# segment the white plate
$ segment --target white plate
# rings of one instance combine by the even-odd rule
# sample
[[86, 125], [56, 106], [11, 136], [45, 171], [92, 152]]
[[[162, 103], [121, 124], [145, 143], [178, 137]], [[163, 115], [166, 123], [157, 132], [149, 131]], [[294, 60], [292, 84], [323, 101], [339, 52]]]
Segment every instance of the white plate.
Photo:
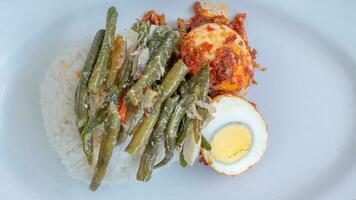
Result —
[[248, 199], [356, 199], [356, 170], [355, 165], [356, 157], [356, 108], [355, 87], [356, 83], [355, 46], [355, 3], [348, 1], [339, 2], [277, 1], [269, 2], [247, 1], [226, 1], [231, 7], [232, 12], [243, 11], [248, 13], [247, 30], [252, 46], [258, 50], [258, 62], [269, 69], [266, 73], [257, 73], [256, 78], [259, 84], [253, 87], [249, 93], [249, 99], [256, 102], [270, 126], [269, 144], [265, 155], [259, 163], [248, 172], [236, 177], [223, 176], [200, 164], [188, 169], [184, 169], [174, 166], [154, 176], [151, 182], [144, 184], [132, 184], [112, 188], [103, 187], [96, 193], [89, 192], [86, 185], [69, 177], [47, 141], [40, 113], [38, 87], [46, 69], [51, 61], [60, 50], [83, 37], [92, 37], [96, 30], [103, 26], [106, 10], [111, 5], [116, 5], [119, 10], [119, 25], [121, 29], [130, 25], [134, 19], [150, 8], [165, 12], [169, 20], [190, 15], [190, 1], [146, 0], [116, 1], [111, 2], [95, 1], [9, 1], [0, 2], [0, 162], [0, 199], [105, 199], [155, 199], [163, 197], [170, 199]]

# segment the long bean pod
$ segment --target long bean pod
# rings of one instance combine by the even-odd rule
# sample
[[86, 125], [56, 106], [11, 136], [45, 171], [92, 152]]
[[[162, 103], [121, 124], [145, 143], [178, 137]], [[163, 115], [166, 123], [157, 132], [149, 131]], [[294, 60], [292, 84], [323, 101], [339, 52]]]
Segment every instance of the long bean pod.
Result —
[[84, 126], [84, 128], [81, 133], [81, 137], [83, 145], [83, 149], [85, 154], [87, 158], [88, 164], [92, 165], [93, 157], [93, 137], [92, 133], [96, 127], [103, 123], [106, 117], [107, 112], [105, 103], [102, 103], [96, 110], [93, 116], [89, 118], [89, 119], [88, 123]]
[[137, 43], [136, 50], [139, 50], [145, 47], [146, 47], [148, 40], [149, 36], [149, 32], [150, 26], [147, 22], [142, 21], [138, 21], [139, 25], [138, 26], [138, 33], [139, 35]]
[[105, 34], [101, 48], [91, 76], [89, 81], [88, 88], [89, 92], [97, 94], [100, 90], [103, 82], [106, 76], [108, 63], [114, 40], [116, 27], [117, 17], [118, 13], [115, 7], [110, 7], [107, 13], [106, 25]]
[[181, 121], [181, 120], [186, 113], [188, 109], [192, 104], [196, 98], [195, 95], [189, 95], [184, 97], [183, 97], [178, 103], [176, 108], [175, 108], [174, 112], [169, 120], [166, 131], [165, 138], [165, 156], [159, 163], [154, 166], [155, 169], [161, 167], [166, 164], [172, 159], [175, 147], [178, 128]]
[[[196, 95], [197, 96], [197, 100], [204, 101], [204, 103], [207, 99], [208, 91], [209, 90], [210, 76], [209, 66], [208, 65], [204, 65], [200, 70], [197, 75], [193, 77], [191, 81], [193, 86], [193, 91]], [[202, 121], [198, 119], [194, 119], [193, 126], [194, 133], [194, 137], [196, 144], [199, 140], [199, 139], [201, 132], [202, 125]], [[200, 107], [198, 107], [197, 110], [198, 114], [205, 120], [207, 117], [207, 110]]]
[[[178, 130], [178, 134], [176, 142], [176, 149], [179, 150], [182, 148], [182, 145], [186, 136], [188, 127], [188, 123], [192, 122], [191, 121], [191, 119], [189, 119], [187, 115], [185, 115], [182, 120]], [[185, 81], [182, 81], [178, 89], [181, 96], [185, 96], [189, 94], [190, 90], [190, 86], [189, 86], [187, 81], [183, 80]]]
[[[144, 114], [144, 107], [141, 105], [139, 105], [138, 109], [135, 113], [131, 120], [125, 123], [120, 130], [118, 137], [117, 143], [120, 144], [124, 143], [129, 135], [132, 135], [133, 129], [135, 128], [142, 118]], [[124, 67], [121, 73], [117, 78], [115, 82], [119, 87], [120, 91], [124, 90], [132, 84], [132, 79], [131, 81], [128, 79], [132, 78], [133, 73], [133, 63], [136, 55], [131, 55], [130, 53], [126, 53], [128, 54], [127, 62], [125, 62]], [[149, 30], [150, 25], [148, 23], [141, 21], [137, 21], [133, 26], [136, 32], [138, 32], [139, 37], [136, 46], [132, 49], [130, 50], [135, 51], [145, 48], [148, 42]]]
[[80, 128], [84, 126], [87, 122], [89, 118], [90, 100], [87, 88], [90, 76], [92, 72], [95, 62], [97, 59], [100, 48], [101, 47], [105, 32], [105, 30], [101, 29], [96, 34], [86, 59], [84, 63], [83, 68], [81, 72], [80, 80], [76, 91], [75, 98], [75, 108], [77, 120], [77, 127]]
[[187, 81], [185, 80], [183, 80], [180, 85], [178, 91], [179, 89], [179, 92], [181, 96], [185, 96], [185, 95], [189, 94], [190, 90], [190, 88]]
[[108, 67], [108, 71], [106, 81], [107, 88], [111, 88], [115, 82], [116, 77], [120, 67], [122, 64], [124, 58], [125, 48], [125, 42], [123, 37], [121, 36], [117, 36], [115, 40], [113, 45], [113, 49], [111, 53], [110, 59]]
[[186, 136], [188, 127], [188, 123], [189, 123], [191, 119], [190, 120], [186, 114], [182, 119], [180, 125], [179, 124], [178, 134], [176, 142], [176, 149], [179, 150], [182, 148], [182, 145]]
[[128, 138], [127, 131], [125, 126], [121, 125], [119, 133], [117, 139], [117, 145], [119, 145], [125, 143], [126, 139]]
[[201, 134], [202, 139], [201, 142], [201, 147], [206, 150], [209, 151], [211, 150], [211, 146], [207, 139], [202, 135]]
[[132, 154], [136, 153], [138, 149], [142, 146], [144, 142], [148, 137], [151, 133], [158, 119], [161, 105], [158, 103], [156, 103], [152, 112], [148, 114], [138, 126], [135, 130], [135, 131], [131, 140], [127, 147], [126, 146], [125, 151], [131, 154]]
[[118, 134], [120, 127], [120, 117], [118, 111], [117, 105], [118, 97], [118, 88], [114, 85], [110, 90], [108, 97], [108, 106], [107, 113], [106, 132], [108, 132], [104, 135], [100, 145], [99, 155], [98, 156], [98, 160], [96, 164], [94, 174], [92, 178], [90, 186], [90, 190], [95, 191], [100, 185], [106, 173], [112, 154], [114, 148], [116, 144]]
[[176, 91], [186, 74], [187, 74], [188, 70], [187, 66], [179, 62], [172, 67], [167, 74], [162, 83], [158, 88], [160, 88], [160, 98], [154, 106], [154, 112], [148, 114], [142, 121], [138, 128], [136, 128], [133, 134], [133, 137], [128, 145], [125, 150], [126, 151], [132, 154], [134, 153], [142, 146], [145, 139], [148, 138], [152, 131], [154, 125], [157, 120], [162, 103]]
[[163, 26], [159, 26], [155, 31], [152, 36], [152, 38], [148, 41], [148, 45], [147, 46], [149, 50], [150, 54], [150, 58], [152, 58], [157, 55], [159, 47], [162, 43], [166, 34], [169, 30], [168, 27]]
[[132, 135], [133, 133], [134, 128], [138, 125], [144, 115], [145, 111], [143, 106], [140, 105], [134, 115], [130, 121], [129, 123], [128, 121], [127, 129], [127, 133], [128, 135]]
[[141, 157], [140, 163], [136, 178], [141, 181], [148, 181], [151, 177], [153, 169], [153, 166], [156, 160], [158, 153], [158, 149], [160, 145], [161, 138], [166, 128], [167, 123], [170, 118], [179, 99], [178, 95], [177, 97], [169, 98], [167, 99], [162, 109], [161, 110], [160, 115], [158, 121], [155, 126], [154, 130], [150, 137], [150, 139], [146, 146], [144, 151]]
[[134, 128], [137, 126], [142, 119], [144, 115], [145, 111], [143, 106], [139, 106], [137, 110], [136, 110], [134, 114], [130, 119], [130, 120], [125, 122], [125, 125], [122, 126], [119, 133], [117, 142], [118, 144], [122, 144], [125, 142], [129, 135], [132, 135], [133, 133]]
[[181, 150], [180, 153], [179, 158], [179, 162], [180, 166], [184, 168], [188, 165], [184, 157], [183, 150]]
[[131, 81], [129, 81], [129, 80], [132, 75], [133, 71], [132, 66], [133, 68], [133, 62], [135, 58], [136, 55], [132, 55], [132, 53], [145, 47], [147, 44], [149, 33], [149, 24], [145, 22], [139, 21], [138, 21], [132, 26], [134, 27], [138, 34], [138, 39], [135, 45], [129, 49], [126, 53], [127, 57], [125, 62], [123, 66], [123, 68], [116, 78], [115, 84], [118, 85], [119, 90], [123, 88], [127, 88], [130, 85]]
[[158, 50], [158, 54], [152, 58], [146, 67], [143, 74], [128, 92], [127, 95], [130, 101], [134, 105], [138, 105], [142, 97], [144, 88], [149, 87], [158, 79], [162, 76], [162, 70], [165, 66], [173, 51], [177, 44], [178, 40], [178, 34], [174, 31], [170, 31], [163, 42], [160, 46]]
[[160, 97], [162, 102], [163, 101], [167, 98], [171, 96], [178, 88], [181, 83], [184, 79], [185, 76], [188, 72], [188, 68], [184, 63], [182, 60], [178, 60], [169, 71], [166, 76], [163, 80], [160, 86], [161, 86], [162, 90], [161, 97]]
[[127, 88], [130, 83], [130, 79], [132, 70], [132, 62], [133, 62], [131, 57], [130, 57], [126, 59], [121, 70], [116, 79], [115, 84], [116, 85], [118, 86], [119, 94], [119, 95]]

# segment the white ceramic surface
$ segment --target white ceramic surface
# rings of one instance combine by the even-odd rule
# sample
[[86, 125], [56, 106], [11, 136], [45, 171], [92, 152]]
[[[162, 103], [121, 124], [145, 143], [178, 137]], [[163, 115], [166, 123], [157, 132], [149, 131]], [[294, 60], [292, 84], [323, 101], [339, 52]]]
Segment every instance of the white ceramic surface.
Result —
[[174, 166], [154, 176], [151, 182], [144, 184], [132, 184], [112, 188], [103, 186], [97, 193], [89, 192], [86, 185], [69, 177], [47, 141], [42, 123], [39, 101], [39, 85], [50, 62], [60, 50], [84, 37], [92, 37], [97, 29], [103, 26], [106, 9], [111, 5], [116, 5], [119, 10], [119, 29], [126, 28], [147, 9], [155, 9], [165, 12], [171, 22], [178, 16], [185, 17], [191, 14], [191, 1], [151, 0], [110, 1], [79, 0], [45, 1], [35, 0], [19, 1], [1, 0], [0, 5], [0, 199], [26, 199], [31, 200], [54, 199], [155, 199], [165, 197], [169, 199], [236, 199], [263, 200], [335, 199], [356, 200], [356, 125], [355, 121], [356, 117], [356, 54], [355, 1], [289, 1], [284, 0], [268, 1], [226, 0], [232, 12], [243, 11], [248, 13], [246, 25], [251, 44], [258, 50], [258, 62], [269, 69], [266, 73], [256, 73], [256, 78], [259, 84], [250, 90], [248, 98], [256, 103], [262, 112], [270, 127], [268, 148], [262, 160], [248, 172], [236, 177], [228, 177], [215, 173], [208, 167], [198, 164], [191, 168], [184, 169]]

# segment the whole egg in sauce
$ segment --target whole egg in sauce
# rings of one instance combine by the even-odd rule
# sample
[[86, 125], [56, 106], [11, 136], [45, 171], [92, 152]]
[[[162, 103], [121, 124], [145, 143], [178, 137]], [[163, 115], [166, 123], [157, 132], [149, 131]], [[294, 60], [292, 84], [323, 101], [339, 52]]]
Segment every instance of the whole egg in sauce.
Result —
[[208, 63], [210, 67], [211, 78], [210, 89], [219, 93], [238, 93], [247, 89], [253, 77], [254, 61], [248, 46], [241, 36], [233, 29], [226, 25], [214, 23], [209, 23], [200, 26], [192, 30], [184, 39], [181, 45], [181, 56], [189, 68], [190, 72], [192, 75], [196, 74], [204, 63]]

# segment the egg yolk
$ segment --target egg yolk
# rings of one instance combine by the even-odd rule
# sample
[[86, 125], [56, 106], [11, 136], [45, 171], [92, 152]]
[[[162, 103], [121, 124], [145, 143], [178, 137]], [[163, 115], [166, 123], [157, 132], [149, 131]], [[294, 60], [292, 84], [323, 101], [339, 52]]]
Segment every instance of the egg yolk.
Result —
[[234, 124], [229, 124], [219, 129], [215, 134], [211, 142], [212, 148], [212, 155], [214, 160], [224, 163], [232, 163], [238, 160], [242, 157], [248, 153], [251, 148], [252, 144], [252, 136], [250, 128], [246, 125], [241, 123], [232, 123]]

